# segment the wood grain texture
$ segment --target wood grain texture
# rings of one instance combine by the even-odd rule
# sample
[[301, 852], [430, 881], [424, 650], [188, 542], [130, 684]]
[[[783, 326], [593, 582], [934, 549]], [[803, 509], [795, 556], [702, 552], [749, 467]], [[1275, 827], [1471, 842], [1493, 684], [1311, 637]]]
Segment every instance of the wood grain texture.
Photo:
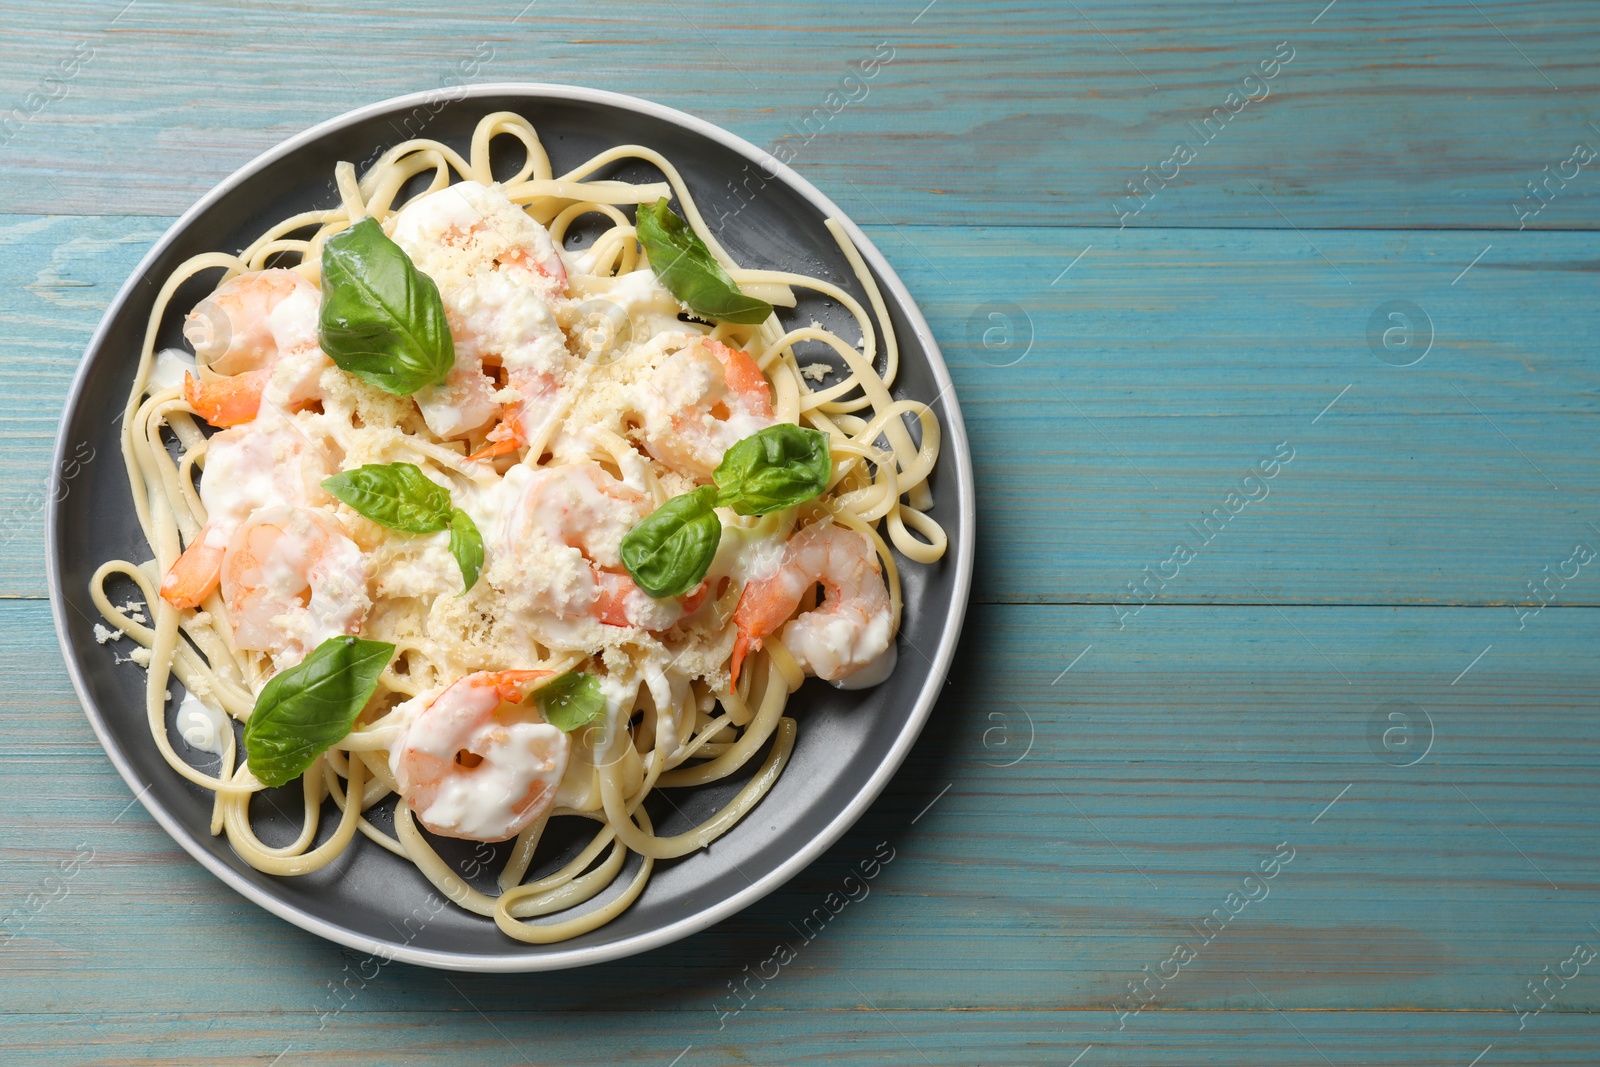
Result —
[[[1600, 637], [1600, 611], [1548, 608], [1537, 637], [1497, 645], [1461, 675], [1485, 643], [1484, 609], [1159, 607], [1078, 658], [1100, 615], [1095, 607], [990, 605], [976, 610], [961, 648], [959, 672], [903, 771], [857, 827], [790, 885], [705, 934], [629, 962], [517, 981], [394, 968], [404, 979], [365, 983], [348, 1012], [425, 1010], [459, 991], [486, 1011], [518, 1011], [532, 988], [545, 1010], [605, 1010], [619, 988], [651, 987], [655, 1007], [716, 1016], [733, 1002], [726, 985], [758, 970], [782, 940], [800, 956], [761, 996], [762, 1009], [850, 1009], [863, 997], [881, 1008], [1097, 1009], [1099, 1027], [1131, 1005], [1126, 987], [1187, 943], [1199, 958], [1160, 994], [1159, 1007], [1252, 1009], [1254, 981], [1280, 1008], [1448, 1008], [1507, 1012], [1530, 999], [1523, 985], [1568, 958], [1575, 941], [1600, 945], [1600, 831], [1594, 823], [1600, 726], [1592, 711], [1598, 686], [1586, 653]], [[0, 883], [33, 892], [80, 846], [94, 853], [58, 900], [28, 918], [0, 980], [4, 1011], [69, 1012], [90, 995], [115, 1012], [182, 1012], [197, 988], [218, 1002], [264, 1011], [335, 1011], [343, 967], [361, 962], [245, 903], [186, 857], [147, 816], [103, 759], [60, 672], [40, 602], [0, 604], [0, 624], [16, 643], [0, 655], [11, 741], [0, 771], [11, 799], [0, 820]], [[809, 940], [806, 920], [883, 841], [895, 856], [864, 893]], [[1229, 894], [1263, 891], [1247, 881], [1284, 841], [1294, 853], [1255, 904], [1229, 904]], [[1600, 982], [1577, 979], [1559, 994], [1560, 1009], [1600, 1008]], [[116, 985], [115, 976], [136, 969], [154, 980]], [[1385, 710], [1395, 700], [1410, 720], [1388, 720]]]
[[1501, 1016], [1462, 1012], [1443, 1014], [1340, 1012], [1168, 1012], [1137, 1031], [1106, 1035], [1074, 1011], [976, 1012], [882, 1011], [862, 1002], [843, 1012], [751, 1012], [710, 1033], [694, 1017], [665, 1011], [611, 1011], [589, 1016], [524, 1011], [495, 1014], [493, 1028], [458, 995], [446, 1008], [399, 1015], [343, 1016], [321, 1031], [313, 1014], [216, 1013], [197, 1009], [156, 1018], [115, 1014], [17, 1017], [0, 1036], [0, 1054], [37, 1067], [260, 1067], [274, 1063], [361, 1067], [456, 1067], [463, 1063], [493, 1067], [554, 1063], [611, 1067], [619, 1063], [687, 1067], [781, 1063], [787, 1067], [970, 1067], [974, 1064], [1003, 1064], [1009, 1067], [1065, 1067], [1081, 1054], [1078, 1067], [1280, 1067], [1289, 1064], [1361, 1063], [1378, 1067], [1463, 1067], [1490, 1048], [1480, 1064], [1591, 1066], [1597, 1030], [1592, 1017], [1572, 1014], [1540, 1017], [1537, 1032], [1508, 1032]]
[[[0, 49], [0, 426], [8, 442], [0, 492], [0, 931], [0, 1062], [36, 1064], [902, 1064], [1179, 1065], [1596, 1063], [1597, 963], [1531, 991], [1599, 937], [1600, 583], [1591, 569], [1531, 592], [1582, 543], [1600, 546], [1596, 321], [1600, 163], [1529, 192], [1583, 144], [1600, 147], [1597, 10], [1588, 0], [1265, 3], [716, 3], [309, 4], [12, 0]], [[971, 435], [980, 493], [979, 572], [959, 667], [904, 769], [849, 835], [785, 888], [711, 930], [648, 955], [581, 971], [494, 979], [375, 964], [270, 917], [217, 882], [167, 838], [108, 765], [66, 683], [43, 601], [42, 492], [64, 392], [100, 312], [174, 214], [262, 149], [359, 103], [452, 82], [568, 80], [683, 107], [785, 155], [867, 228], [909, 285], [946, 352]], [[896, 858], [812, 940], [799, 927], [882, 842]], [[1195, 130], [1282, 42], [1294, 56], [1216, 135]], [[1385, 318], [1395, 300], [1420, 308], [1434, 343], [1418, 363], [1368, 332], [1423, 323]], [[1179, 138], [1199, 147], [1175, 179], [1128, 190], [1164, 164]], [[1282, 446], [1294, 457], [1265, 483], [1242, 480]], [[1282, 843], [1295, 853], [1269, 882], [1247, 882]], [[774, 979], [759, 974], [780, 941], [800, 950]], [[846, 83], [854, 64], [893, 49], [872, 78]], [[110, 456], [88, 460], [80, 477], [117, 477]], [[1170, 976], [1177, 944], [1195, 954]]]
[[[1163, 226], [1517, 228], [1516, 203], [1581, 141], [1599, 146], [1593, 55], [1600, 40], [1589, 0], [1425, 4], [1343, 0], [1317, 19], [1322, 3], [1030, 3], [842, 4], [812, 0], [776, 8], [756, 0], [688, 6], [669, 0], [613, 5], [544, 0], [523, 15], [526, 0], [441, 7], [420, 0], [332, 7], [267, 0], [231, 5], [225, 19], [200, 0], [141, 0], [119, 17], [125, 0], [73, 5], [13, 0], [0, 53], [0, 105], [20, 115], [0, 154], [0, 211], [175, 214], [253, 155], [318, 121], [379, 98], [469, 81], [524, 80], [567, 82], [633, 93], [694, 112], [776, 152], [780, 149], [862, 222], [1114, 225], [1132, 183], [1157, 173], [1185, 137], [1198, 152], [1129, 224]], [[1530, 224], [1553, 229], [1595, 228], [1600, 216], [1593, 166], [1563, 188]], [[1284, 42], [1294, 57], [1263, 89], [1244, 83]], [[869, 80], [844, 81], [881, 43], [893, 58]], [[1229, 93], [1271, 93], [1230, 116]], [[1193, 126], [1224, 109], [1208, 144]]]

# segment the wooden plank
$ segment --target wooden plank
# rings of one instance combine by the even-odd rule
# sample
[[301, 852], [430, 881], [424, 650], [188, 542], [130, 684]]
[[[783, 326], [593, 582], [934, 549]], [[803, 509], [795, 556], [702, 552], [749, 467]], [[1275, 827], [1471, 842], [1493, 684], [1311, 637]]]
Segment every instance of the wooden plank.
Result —
[[[533, 1011], [481, 1014], [454, 993], [443, 1007], [398, 1016], [375, 1013], [343, 1016], [321, 1030], [317, 1014], [195, 1011], [153, 1017], [114, 1013], [30, 1015], [8, 1019], [0, 1052], [39, 1067], [203, 1064], [207, 1067], [242, 1067], [403, 1063], [410, 1067], [453, 1066], [468, 1062], [486, 1067], [521, 1067], [534, 1062], [582, 1065], [653, 1064], [687, 1067], [734, 1064], [828, 1065], [832, 1067], [970, 1067], [973, 1063], [1075, 1067], [1281, 1067], [1285, 1064], [1360, 1063], [1383, 1067], [1465, 1067], [1480, 1053], [1482, 1064], [1591, 1065], [1600, 1025], [1590, 1015], [1546, 1013], [1520, 1034], [1498, 1014], [1385, 1012], [1165, 1012], [1153, 1015], [1136, 1031], [1106, 1035], [1076, 1011], [883, 1012], [864, 1002], [836, 1012], [750, 1012], [719, 1030], [714, 1021], [688, 1012], [631, 1008], [588, 1014]], [[651, 986], [648, 1000], [663, 995]]]
[[[1153, 607], [1113, 640], [1098, 637], [1099, 607], [980, 606], [967, 627], [958, 671], [908, 763], [865, 817], [828, 855], [778, 892], [704, 934], [642, 957], [538, 980], [456, 976], [405, 968], [364, 984], [342, 1014], [430, 1010], [464, 996], [487, 1012], [525, 1010], [532, 985], [544, 1010], [614, 1009], [617, 989], [651, 988], [655, 1006], [699, 1014], [706, 1029], [729, 1004], [728, 986], [789, 942], [798, 956], [763, 994], [759, 1009], [1065, 1008], [1091, 1012], [1093, 1033], [1115, 1029], [1132, 1002], [1127, 985], [1161, 969], [1181, 943], [1197, 956], [1137, 1019], [1140, 1027], [1157, 1008], [1256, 1009], [1258, 986], [1282, 1009], [1407, 1007], [1498, 1012], [1504, 1029], [1533, 1001], [1525, 986], [1566, 961], [1577, 941], [1600, 946], [1600, 830], [1591, 816], [1600, 790], [1600, 678], [1590, 653], [1600, 635], [1600, 611], [1551, 608], [1518, 640], [1484, 630], [1487, 609]], [[1, 760], [0, 909], [24, 909], [0, 973], [0, 1012], [69, 1013], [90, 1002], [109, 1012], [177, 1012], [202, 1004], [265, 1012], [330, 1012], [345, 1004], [337, 984], [362, 962], [248, 905], [186, 857], [142, 811], [100, 753], [63, 679], [42, 603], [0, 602], [1, 710], [11, 735]], [[864, 895], [814, 932], [804, 922], [882, 842], [895, 853]], [[27, 903], [61, 863], [94, 850], [64, 891], [39, 908]], [[1550, 1010], [1600, 1008], [1600, 983], [1572, 980]], [[1248, 882], [1286, 841], [1294, 856], [1265, 883]]]
[[[1600, 546], [1596, 433], [1595, 237], [1587, 234], [1318, 233], [1315, 249], [1293, 231], [891, 228], [872, 229], [902, 271], [944, 345], [971, 434], [982, 504], [980, 600], [1082, 602], [1133, 608], [1153, 595], [1175, 602], [1492, 604], [1514, 619], [1511, 603], [1538, 604], [1527, 587], [1563, 565], [1580, 539]], [[0, 217], [0, 321], [10, 332], [12, 357], [0, 366], [0, 427], [14, 443], [0, 485], [0, 594], [42, 596], [40, 523], [49, 451], [65, 387], [99, 314], [163, 223], [154, 219]], [[1372, 312], [1394, 299], [1411, 300], [1432, 320], [1436, 343], [1419, 362], [1402, 368], [1380, 359], [1366, 337]], [[1600, 586], [1586, 572], [1537, 594], [1567, 604], [1600, 604]], [[1295, 458], [1266, 484], [1242, 480], [1283, 445]], [[1224, 523], [1229, 493], [1269, 494]], [[85, 477], [116, 477], [115, 457], [97, 457]], [[1181, 539], [1197, 557], [1179, 568], [1171, 551]], [[1064, 275], [1060, 273], [1087, 244], [1094, 247]]]
[[[1128, 184], [1149, 181], [1130, 226], [1517, 228], [1527, 183], [1560, 173], [1578, 141], [1594, 146], [1596, 28], [1588, 0], [1432, 4], [1363, 0], [1285, 6], [1260, 0], [1220, 8], [1182, 3], [988, 4], [790, 5], [780, 12], [754, 0], [684, 8], [671, 0], [611, 7], [545, 0], [530, 14], [521, 0], [444, 9], [418, 0], [328, 9], [265, 3], [232, 6], [225, 20], [201, 0], [81, 5], [16, 0], [0, 50], [0, 116], [9, 115], [0, 162], [0, 211], [174, 214], [254, 154], [319, 121], [382, 97], [465, 82], [524, 79], [574, 83], [638, 94], [699, 114], [787, 157], [863, 222], [1112, 225], [1136, 203]], [[1531, 226], [1593, 229], [1600, 220], [1593, 169], [1569, 163]], [[1269, 81], [1255, 78], [1276, 56], [1293, 56]], [[1196, 153], [1186, 165], [1173, 149], [1183, 141]], [[890, 60], [860, 76], [875, 54]]]

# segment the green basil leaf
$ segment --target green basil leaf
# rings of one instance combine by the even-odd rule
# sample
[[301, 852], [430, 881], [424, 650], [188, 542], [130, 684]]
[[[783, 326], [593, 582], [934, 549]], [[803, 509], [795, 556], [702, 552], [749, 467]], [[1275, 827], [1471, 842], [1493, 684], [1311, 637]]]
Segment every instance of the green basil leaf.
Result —
[[303, 662], [272, 677], [261, 691], [242, 733], [251, 772], [267, 786], [281, 786], [301, 775], [324, 750], [347, 735], [376, 688], [380, 675], [396, 649], [392, 644], [339, 635], [322, 642]]
[[484, 561], [484, 548], [481, 536], [474, 522], [468, 513], [458, 507], [451, 510], [449, 547], [461, 570], [463, 581], [463, 595], [476, 584]]
[[722, 531], [721, 522], [714, 510], [717, 492], [714, 486], [704, 486], [689, 493], [674, 497], [631, 528], [623, 538], [620, 546], [622, 561], [637, 585], [651, 597], [662, 598], [680, 595], [695, 587], [704, 577], [716, 553]]
[[605, 713], [606, 701], [597, 679], [587, 673], [574, 671], [563, 675], [546, 684], [538, 692], [540, 709], [546, 721], [565, 732], [570, 733], [590, 724]]
[[771, 304], [744, 294], [712, 255], [703, 241], [669, 206], [666, 197], [652, 205], [638, 204], [636, 214], [636, 229], [639, 242], [646, 252], [651, 270], [668, 290], [695, 313], [707, 318], [742, 324], [760, 324], [774, 312]]
[[444, 379], [454, 364], [453, 342], [438, 287], [370, 217], [326, 240], [321, 257], [322, 290], [319, 341], [324, 352], [342, 369], [387, 392], [404, 397]]
[[405, 462], [370, 464], [325, 479], [321, 484], [326, 490], [365, 517], [383, 526], [409, 533], [422, 534], [438, 532], [450, 527], [452, 517], [450, 492], [427, 478], [417, 465]]
[[728, 449], [712, 476], [718, 489], [717, 505], [731, 507], [739, 515], [763, 515], [799, 504], [820, 494], [827, 486], [831, 473], [831, 461], [828, 436], [819, 431], [790, 424], [778, 424], [766, 428], [740, 441]]

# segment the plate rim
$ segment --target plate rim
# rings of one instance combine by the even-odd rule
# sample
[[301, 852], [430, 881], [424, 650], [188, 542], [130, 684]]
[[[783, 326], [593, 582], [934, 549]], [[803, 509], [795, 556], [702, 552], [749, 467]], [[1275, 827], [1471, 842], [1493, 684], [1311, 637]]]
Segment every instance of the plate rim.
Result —
[[[858, 225], [821, 191], [771, 153], [721, 127], [686, 112], [629, 94], [559, 83], [533, 82], [491, 82], [404, 94], [371, 103], [319, 122], [262, 152], [229, 174], [176, 219], [142, 258], [113, 297], [85, 349], [66, 396], [53, 450], [45, 528], [45, 564], [52, 620], [74, 691], [102, 749], [142, 806], [183, 850], [235, 892], [277, 917], [333, 943], [383, 958], [440, 969], [478, 973], [512, 973], [559, 970], [608, 962], [659, 948], [711, 927], [776, 890], [823, 855], [863, 815], [898, 770], [923, 729], [947, 677], [965, 619], [973, 572], [976, 498], [968, 439], [949, 369], [921, 311], [896, 272]], [[543, 952], [511, 951], [489, 955], [435, 951], [370, 938], [311, 914], [248, 881], [203, 846], [189, 829], [151, 795], [110, 737], [101, 710], [91, 698], [67, 631], [57, 544], [68, 414], [75, 412], [89, 374], [89, 354], [105, 345], [115, 316], [131, 298], [155, 260], [201, 214], [261, 168], [346, 127], [387, 112], [446, 99], [456, 103], [483, 97], [507, 95], [568, 100], [622, 109], [687, 129], [724, 146], [759, 166], [841, 224], [905, 316], [924, 351], [948, 413], [941, 425], [943, 446], [940, 461], [955, 464], [958, 532], [951, 603], [931, 669], [897, 738], [864, 786], [799, 850], [745, 888], [678, 921], [609, 944]]]

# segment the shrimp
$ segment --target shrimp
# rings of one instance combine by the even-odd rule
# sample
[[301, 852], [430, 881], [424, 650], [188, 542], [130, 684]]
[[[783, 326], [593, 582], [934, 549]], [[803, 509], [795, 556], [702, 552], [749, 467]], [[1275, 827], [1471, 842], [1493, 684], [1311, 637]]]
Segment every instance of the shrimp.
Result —
[[598, 610], [597, 569], [621, 570], [620, 540], [648, 511], [646, 496], [616, 479], [597, 464], [588, 462], [537, 469], [514, 466], [501, 483], [514, 498], [506, 509], [497, 544], [504, 555], [517, 561], [528, 577], [549, 577], [543, 582], [526, 584], [528, 607], [565, 617], [592, 615]]
[[438, 835], [489, 842], [511, 839], [552, 807], [568, 762], [569, 740], [563, 730], [545, 722], [536, 707], [523, 705], [532, 684], [555, 673], [542, 670], [509, 670], [469, 674], [443, 690], [415, 716], [391, 756], [391, 768], [404, 798], [423, 826]]
[[[760, 649], [764, 639], [782, 628], [783, 644], [808, 673], [835, 682], [873, 663], [888, 651], [893, 637], [891, 604], [876, 554], [865, 535], [826, 521], [806, 527], [789, 539], [776, 573], [747, 583], [733, 615], [738, 631], [732, 658], [732, 678], [736, 684], [742, 661], [749, 652]], [[825, 600], [816, 609], [793, 616], [803, 597], [820, 582], [826, 590]]]
[[319, 289], [296, 272], [283, 269], [270, 269], [237, 275], [197, 304], [186, 320], [183, 334], [196, 351], [197, 363], [218, 377], [202, 379], [187, 374], [182, 392], [197, 414], [213, 425], [225, 428], [254, 420], [264, 397], [269, 404], [288, 410], [317, 400], [317, 380], [331, 362], [318, 346]]
[[656, 600], [641, 592], [623, 568], [619, 546], [624, 535], [649, 512], [648, 497], [615, 478], [594, 462], [539, 468], [513, 467], [502, 483], [515, 498], [506, 510], [497, 545], [502, 553], [520, 563], [524, 575], [543, 580], [521, 583], [521, 590], [528, 594], [525, 606], [567, 618], [588, 616], [611, 626], [635, 626], [654, 631], [664, 630], [701, 605], [704, 588], [676, 600]]
[[205, 470], [199, 494], [209, 519], [162, 579], [161, 596], [178, 608], [196, 607], [218, 587], [225, 550], [236, 529], [257, 509], [281, 505], [312, 508], [331, 500], [320, 483], [332, 473], [329, 457], [289, 420], [280, 416], [271, 416], [212, 435], [207, 444]]
[[560, 416], [563, 407], [560, 383], [550, 374], [526, 368], [507, 368], [506, 373], [507, 389], [496, 395], [506, 397], [500, 421], [489, 433], [484, 447], [470, 455], [469, 459], [486, 459], [510, 453], [546, 436], [545, 432]]
[[337, 635], [357, 633], [371, 603], [367, 590], [370, 569], [361, 551], [331, 516], [307, 508], [277, 507], [260, 510], [236, 530], [226, 548], [220, 581], [237, 648], [268, 652], [279, 669], [296, 664], [324, 640]]
[[[568, 281], [565, 266], [551, 236], [498, 188], [467, 181], [430, 193], [406, 205], [393, 219], [392, 237], [440, 287], [457, 359], [445, 381], [414, 395], [428, 428], [441, 437], [460, 437], [479, 430], [500, 414], [501, 421], [479, 458], [508, 453], [529, 443], [529, 435], [545, 420], [570, 358], [552, 304], [564, 299]], [[508, 394], [502, 394], [488, 367], [503, 369]]]
[[644, 592], [627, 573], [606, 570], [596, 567], [594, 573], [597, 586], [597, 595], [592, 615], [605, 625], [620, 627], [634, 626], [652, 632], [666, 630], [699, 609], [707, 597], [710, 583], [704, 580], [694, 590], [670, 600], [654, 599]]
[[702, 479], [707, 478], [730, 446], [775, 422], [769, 384], [750, 354], [711, 339], [698, 337], [669, 358], [645, 387], [643, 444], [651, 456], [679, 473]]
[[544, 468], [508, 478], [520, 492], [504, 531], [506, 547], [513, 552], [517, 544], [537, 531], [551, 541], [578, 549], [586, 558], [605, 567], [621, 567], [620, 540], [646, 513], [646, 495], [618, 480], [593, 461]]

